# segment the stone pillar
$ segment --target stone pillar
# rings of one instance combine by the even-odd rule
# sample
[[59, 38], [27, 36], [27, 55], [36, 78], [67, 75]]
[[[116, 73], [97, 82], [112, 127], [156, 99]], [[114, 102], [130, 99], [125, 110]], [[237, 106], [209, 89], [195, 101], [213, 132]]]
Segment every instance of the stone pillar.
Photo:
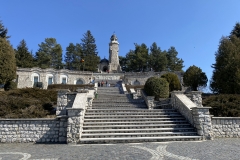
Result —
[[212, 129], [211, 116], [209, 112], [209, 109], [212, 107], [195, 107], [193, 108], [192, 109], [193, 119], [194, 123], [194, 127], [197, 128], [197, 133], [202, 136], [204, 140], [209, 140], [213, 138], [212, 135]]
[[141, 97], [141, 88], [136, 88], [136, 92], [138, 97]]
[[57, 105], [56, 115], [58, 116], [59, 115], [64, 115], [68, 114], [66, 112], [66, 108], [68, 103], [67, 94], [69, 91], [68, 89], [60, 89], [62, 90], [58, 90]]
[[67, 141], [67, 125], [68, 117], [66, 116], [60, 116], [58, 117], [59, 119], [59, 134], [58, 139], [59, 137], [59, 143], [66, 143]]
[[199, 107], [203, 107], [202, 102], [202, 95], [201, 97], [202, 93], [203, 92], [197, 91], [193, 91], [189, 92], [191, 96], [191, 100]]
[[67, 108], [68, 113], [67, 130], [67, 143], [75, 143], [75, 144], [80, 141], [81, 133], [82, 133], [83, 119], [83, 114], [82, 116], [83, 109], [79, 108]]

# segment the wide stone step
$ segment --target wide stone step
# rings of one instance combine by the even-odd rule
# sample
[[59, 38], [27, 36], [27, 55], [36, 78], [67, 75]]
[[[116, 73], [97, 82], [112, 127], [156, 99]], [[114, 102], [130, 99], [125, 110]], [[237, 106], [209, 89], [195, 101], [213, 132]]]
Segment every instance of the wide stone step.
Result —
[[83, 133], [82, 138], [101, 138], [118, 137], [148, 137], [152, 136], [156, 137], [163, 136], [197, 136], [197, 133], [195, 132], [142, 132], [140, 133], [101, 133], [93, 134], [95, 133], [91, 134], [84, 134]]
[[168, 136], [164, 137], [127, 137], [105, 138], [82, 138], [79, 143], [84, 143], [82, 144], [91, 143], [130, 143], [147, 142], [156, 142], [173, 141], [183, 141], [188, 140], [186, 141], [193, 140], [201, 140], [201, 136]]
[[138, 129], [142, 128], [146, 129], [155, 128], [170, 128], [170, 127], [174, 128], [178, 128], [191, 127], [191, 125], [189, 124], [139, 124], [137, 125], [105, 125], [99, 126], [101, 125], [89, 126], [83, 126], [83, 129], [86, 130], [90, 130], [107, 129]]
[[115, 110], [117, 109], [113, 110], [115, 109], [87, 109], [87, 112], [85, 113], [109, 113], [120, 112], [124, 113], [124, 112], [139, 113], [137, 112], [146, 113], [157, 113], [161, 112], [159, 113], [164, 112], [176, 112], [176, 110], [174, 109], [156, 109], [152, 110], [144, 109], [121, 109]]
[[140, 122], [138, 121], [134, 122], [130, 121], [126, 122], [84, 122], [84, 126], [97, 125], [102, 125], [100, 126], [105, 125], [127, 125], [132, 124], [130, 125], [143, 124], [180, 124], [178, 123], [185, 124], [189, 122], [185, 120], [175, 120], [173, 121], [144, 121]]
[[164, 128], [145, 128], [129, 129], [97, 129], [87, 130], [83, 130], [83, 134], [88, 133], [134, 133], [151, 132], [173, 132], [171, 131], [177, 132], [175, 131], [180, 132], [193, 132], [196, 130], [192, 127], [183, 127], [175, 128], [171, 127], [167, 128], [166, 127]]
[[112, 102], [117, 103], [142, 103], [145, 101], [143, 100], [126, 99], [120, 99], [114, 98], [116, 99], [95, 99], [93, 100], [93, 104], [102, 103], [108, 103]]
[[165, 117], [163, 118], [120, 118], [122, 119], [118, 118], [109, 118], [93, 119], [84, 119], [84, 123], [87, 122], [135, 122], [150, 121], [166, 121], [173, 120], [173, 121], [177, 120], [175, 121], [180, 120], [185, 120], [185, 118], [181, 117], [174, 117], [168, 118], [170, 117]]
[[96, 107], [98, 108], [102, 107], [106, 108], [115, 107], [142, 107], [140, 108], [144, 107], [147, 108], [146, 104], [142, 103], [100, 103], [96, 104], [94, 103], [93, 102], [92, 107]]
[[124, 104], [126, 105], [122, 104], [111, 104], [107, 105], [94, 105], [93, 104], [92, 109], [111, 109], [109, 108], [113, 109], [117, 109], [115, 110], [119, 109], [123, 109], [124, 108], [129, 109], [134, 108], [139, 109], [137, 108], [142, 109], [147, 109], [147, 106], [144, 104], [134, 104], [136, 105], [132, 104]]
[[91, 116], [100, 115], [107, 115], [105, 116], [112, 115], [143, 115], [141, 114], [148, 115], [165, 115], [174, 114], [178, 114], [178, 112], [155, 112], [157, 113], [151, 112], [87, 112], [86, 111], [85, 116], [88, 115], [93, 115]]
[[104, 115], [99, 115], [91, 116], [85, 115], [84, 119], [97, 119], [102, 118], [106, 119], [111, 118], [116, 118], [114, 119], [119, 118], [119, 119], [126, 118], [149, 118], [147, 117], [152, 118], [163, 118], [167, 117], [166, 118], [172, 117], [176, 118], [174, 117], [181, 117], [183, 116], [178, 113], [174, 113], [176, 114], [166, 115], [106, 115], [108, 116]]

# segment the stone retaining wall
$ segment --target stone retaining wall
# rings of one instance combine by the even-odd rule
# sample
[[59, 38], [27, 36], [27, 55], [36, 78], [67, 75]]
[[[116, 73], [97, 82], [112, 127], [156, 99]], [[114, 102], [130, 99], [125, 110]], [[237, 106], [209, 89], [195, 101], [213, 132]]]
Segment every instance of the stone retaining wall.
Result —
[[24, 143], [28, 142], [43, 143], [66, 143], [67, 129], [67, 119], [65, 118], [57, 118], [55, 119], [0, 119], [0, 142], [5, 143]]
[[212, 133], [214, 137], [235, 137], [240, 138], [240, 117], [212, 117]]

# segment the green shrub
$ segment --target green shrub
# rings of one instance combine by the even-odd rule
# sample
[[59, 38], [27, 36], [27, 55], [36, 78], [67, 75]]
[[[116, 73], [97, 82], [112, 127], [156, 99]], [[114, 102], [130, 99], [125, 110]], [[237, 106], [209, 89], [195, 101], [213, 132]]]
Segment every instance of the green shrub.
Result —
[[10, 90], [18, 88], [17, 87], [17, 83], [12, 81], [8, 81], [4, 86], [4, 90], [6, 91]]
[[154, 96], [156, 100], [157, 99], [162, 98], [167, 98], [169, 95], [169, 84], [166, 79], [162, 78], [154, 77], [152, 77], [148, 79], [145, 84], [144, 89], [144, 90], [148, 96]]
[[212, 95], [205, 98], [207, 99], [203, 99], [203, 106], [207, 106], [212, 107], [210, 110], [210, 114], [211, 114], [217, 117], [240, 117], [240, 95], [236, 94], [221, 94], [219, 95]]
[[176, 90], [181, 90], [181, 85], [179, 79], [177, 75], [173, 73], [167, 73], [165, 74], [164, 74], [160, 77], [163, 78], [164, 78], [168, 81], [169, 85], [169, 90], [170, 92]]
[[57, 102], [57, 91], [53, 90], [46, 90], [35, 88], [27, 88], [23, 89], [10, 90], [7, 92], [0, 92], [0, 118], [38, 118], [55, 117], [55, 111], [54, 106], [56, 106]]

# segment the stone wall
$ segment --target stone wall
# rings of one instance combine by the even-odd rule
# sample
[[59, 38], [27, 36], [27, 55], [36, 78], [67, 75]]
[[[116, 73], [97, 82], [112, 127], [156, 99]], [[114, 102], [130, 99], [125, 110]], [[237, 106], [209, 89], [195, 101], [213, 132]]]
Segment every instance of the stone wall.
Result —
[[212, 133], [214, 137], [231, 137], [240, 138], [240, 117], [212, 117]]
[[62, 118], [50, 119], [1, 119], [0, 122], [0, 142], [5, 143], [24, 143], [28, 142], [41, 143], [66, 143], [67, 129], [67, 119], [63, 117]]

